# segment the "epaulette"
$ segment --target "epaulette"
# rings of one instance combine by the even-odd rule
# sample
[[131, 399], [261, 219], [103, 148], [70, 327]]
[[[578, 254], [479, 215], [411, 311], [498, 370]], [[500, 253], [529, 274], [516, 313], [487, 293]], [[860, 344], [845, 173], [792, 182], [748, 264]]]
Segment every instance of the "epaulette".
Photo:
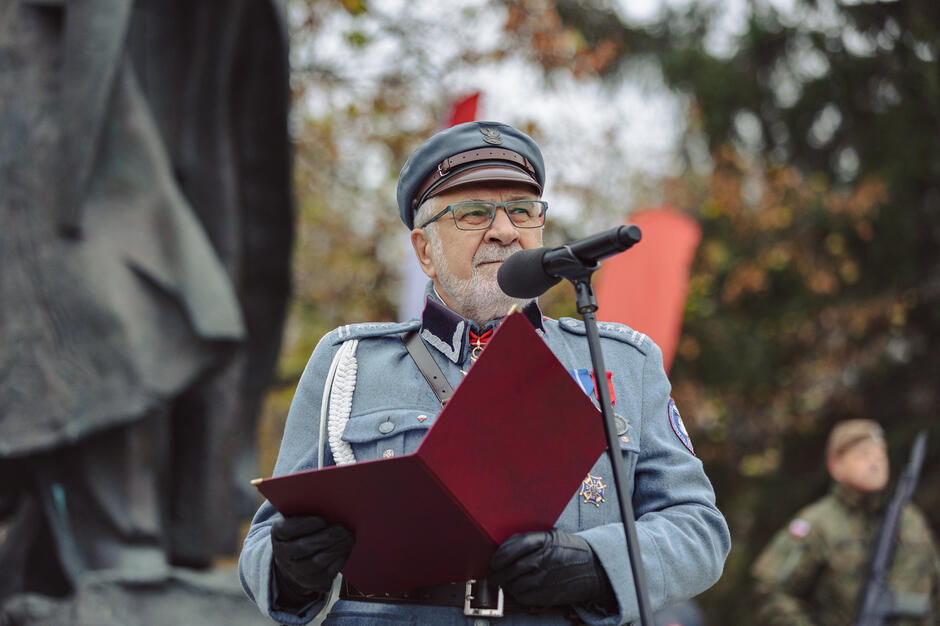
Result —
[[[614, 339], [631, 345], [645, 355], [650, 346], [651, 341], [648, 336], [623, 324], [607, 322], [597, 322], [598, 332], [601, 337]], [[559, 326], [564, 330], [570, 333], [580, 335], [587, 335], [583, 321], [567, 317], [558, 319]]]
[[350, 340], [377, 337], [398, 334], [419, 328], [420, 320], [415, 319], [404, 322], [370, 322], [345, 325], [331, 331], [330, 343], [337, 344]]

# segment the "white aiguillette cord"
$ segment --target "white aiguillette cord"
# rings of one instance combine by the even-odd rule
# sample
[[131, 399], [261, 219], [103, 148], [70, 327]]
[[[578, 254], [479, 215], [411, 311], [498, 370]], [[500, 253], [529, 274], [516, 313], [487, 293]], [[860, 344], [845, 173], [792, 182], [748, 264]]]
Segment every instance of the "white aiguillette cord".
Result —
[[350, 340], [343, 343], [335, 355], [326, 379], [321, 400], [317, 463], [317, 468], [322, 469], [324, 464], [325, 442], [329, 438], [330, 448], [336, 465], [348, 465], [356, 462], [351, 445], [347, 442], [343, 441], [341, 437], [350, 416], [353, 393], [355, 389], [358, 365], [355, 354], [358, 340]]
[[[336, 465], [348, 465], [356, 462], [351, 445], [340, 438], [350, 417], [352, 398], [355, 387], [358, 367], [355, 354], [358, 340], [350, 340], [343, 343], [335, 355], [326, 379], [321, 400], [320, 421], [317, 462], [317, 468], [322, 469], [324, 465], [325, 441], [329, 432], [330, 446]], [[333, 581], [328, 599], [311, 622], [314, 626], [321, 625], [338, 599], [340, 587], [342, 583], [342, 574], [337, 574]]]

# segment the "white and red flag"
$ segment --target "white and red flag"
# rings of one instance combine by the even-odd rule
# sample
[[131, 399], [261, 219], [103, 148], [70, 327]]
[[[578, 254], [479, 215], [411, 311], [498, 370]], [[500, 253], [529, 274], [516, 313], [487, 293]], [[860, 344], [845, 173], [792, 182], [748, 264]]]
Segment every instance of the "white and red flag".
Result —
[[[404, 321], [421, 316], [424, 304], [424, 289], [428, 279], [421, 269], [411, 250], [410, 240], [406, 245], [409, 252], [405, 255], [408, 259], [405, 264], [403, 280], [398, 309], [399, 320]], [[480, 92], [474, 92], [456, 99], [451, 106], [447, 117], [440, 129], [440, 131], [458, 124], [477, 120]]]

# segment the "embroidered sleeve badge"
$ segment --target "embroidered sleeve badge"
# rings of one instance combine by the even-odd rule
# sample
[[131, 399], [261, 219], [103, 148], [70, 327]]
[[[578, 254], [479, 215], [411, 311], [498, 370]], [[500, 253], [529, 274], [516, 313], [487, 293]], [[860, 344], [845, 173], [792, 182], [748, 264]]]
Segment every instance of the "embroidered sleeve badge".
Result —
[[683, 422], [678, 409], [674, 400], [670, 398], [667, 408], [668, 417], [673, 430], [683, 445], [694, 455], [694, 449], [687, 430]]

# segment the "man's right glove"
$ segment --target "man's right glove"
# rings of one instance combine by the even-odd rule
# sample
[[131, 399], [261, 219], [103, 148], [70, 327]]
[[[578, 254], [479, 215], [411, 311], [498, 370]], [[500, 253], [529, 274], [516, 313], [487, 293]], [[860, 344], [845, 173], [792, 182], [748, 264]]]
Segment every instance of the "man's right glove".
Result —
[[281, 517], [273, 522], [271, 530], [271, 539], [275, 573], [279, 589], [279, 605], [298, 606], [310, 602], [316, 595], [328, 592], [336, 575], [347, 562], [355, 542], [355, 536], [340, 524], [328, 525], [322, 517], [307, 515], [301, 516]]

